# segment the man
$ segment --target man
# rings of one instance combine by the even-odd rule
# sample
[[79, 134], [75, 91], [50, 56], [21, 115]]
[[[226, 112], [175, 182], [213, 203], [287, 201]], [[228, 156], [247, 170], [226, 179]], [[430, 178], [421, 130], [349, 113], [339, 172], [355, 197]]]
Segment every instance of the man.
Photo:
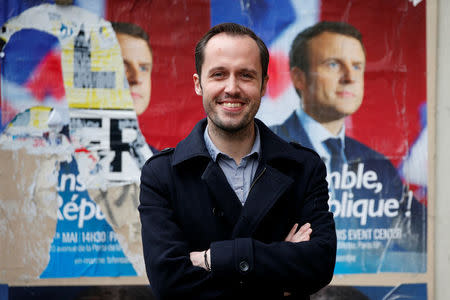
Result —
[[152, 51], [149, 42], [149, 38], [147, 34], [142, 28], [135, 24], [119, 22], [113, 22], [112, 25], [115, 32], [120, 46], [125, 68], [126, 75], [134, 105], [136, 113], [139, 117], [146, 110], [149, 104], [151, 95], [151, 74], [153, 62]]
[[301, 146], [287, 143], [276, 136], [260, 121], [254, 118], [267, 87], [268, 50], [262, 40], [246, 27], [232, 23], [216, 25], [206, 33], [195, 48], [196, 72], [193, 78], [196, 93], [202, 97], [207, 119], [199, 122], [187, 138], [180, 142], [175, 149], [168, 149], [151, 158], [143, 168], [141, 178], [140, 211], [144, 252], [148, 277], [155, 295], [161, 299], [282, 299], [287, 296], [297, 299], [309, 299], [309, 295], [329, 283], [332, 277], [335, 259], [336, 241], [334, 222], [327, 204], [328, 195], [325, 166], [316, 153]]
[[[120, 47], [125, 69], [127, 79], [135, 110], [137, 116], [141, 115], [145, 112], [149, 105], [151, 96], [151, 75], [153, 63], [152, 50], [150, 46], [148, 34], [139, 26], [135, 24], [122, 22], [111, 22], [112, 26], [115, 32]], [[131, 145], [139, 147], [146, 143], [145, 139], [139, 131], [137, 140]], [[152, 154], [158, 153], [158, 150], [150, 144], [148, 144]]]
[[[426, 259], [423, 253], [426, 242], [426, 224], [424, 207], [407, 194], [396, 170], [386, 157], [359, 142], [345, 135], [345, 118], [358, 110], [362, 102], [364, 91], [364, 74], [366, 62], [365, 51], [360, 32], [350, 24], [338, 22], [320, 22], [298, 34], [292, 44], [290, 52], [290, 73], [293, 84], [301, 99], [301, 108], [291, 114], [283, 124], [273, 127], [272, 130], [287, 141], [294, 141], [317, 151], [327, 166], [331, 194], [330, 207], [334, 213], [339, 241], [336, 273], [372, 273], [382, 271], [414, 271], [423, 270]], [[398, 255], [404, 251], [418, 252], [415, 263], [402, 264], [412, 256]], [[377, 230], [382, 230], [383, 234], [377, 235]], [[388, 231], [396, 234], [386, 234]]]

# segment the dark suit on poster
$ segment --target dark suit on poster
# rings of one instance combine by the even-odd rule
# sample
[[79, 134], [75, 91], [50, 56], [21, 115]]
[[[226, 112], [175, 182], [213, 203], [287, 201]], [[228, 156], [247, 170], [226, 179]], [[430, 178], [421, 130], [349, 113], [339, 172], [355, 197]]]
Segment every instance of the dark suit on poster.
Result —
[[[332, 215], [328, 211], [328, 194], [325, 166], [316, 153], [300, 146], [287, 143], [272, 133], [262, 122], [255, 120], [259, 129], [261, 138], [261, 158], [250, 193], [243, 207], [217, 163], [213, 161], [206, 148], [203, 135], [207, 123], [203, 119], [187, 138], [179, 143], [176, 149], [164, 150], [150, 159], [142, 169], [140, 203], [144, 256], [151, 285], [157, 296], [165, 295], [166, 299], [285, 299], [282, 292], [289, 291], [293, 299], [309, 299], [309, 295], [327, 284], [331, 279], [333, 274], [336, 240]], [[294, 223], [302, 224], [310, 222], [313, 229], [310, 241], [297, 243], [284, 242], [284, 238]], [[212, 272], [208, 272], [199, 267], [192, 266], [188, 252], [211, 247]]]
[[[373, 229], [370, 236], [362, 237], [363, 241], [378, 241], [383, 243], [373, 244], [367, 248], [358, 250], [341, 248], [338, 242], [338, 255], [335, 273], [373, 273], [381, 271], [387, 272], [391, 271], [424, 272], [426, 267], [426, 258], [425, 254], [426, 248], [426, 207], [417, 201], [414, 197], [408, 200], [407, 191], [394, 166], [386, 157], [354, 139], [345, 135], [345, 146], [344, 151], [348, 165], [347, 173], [353, 172], [356, 176], [372, 171], [377, 175], [378, 181], [381, 185], [381, 190], [377, 192], [375, 186], [373, 189], [355, 186], [348, 188], [338, 188], [342, 198], [347, 194], [347, 202], [343, 204], [343, 199], [335, 199], [329, 204], [335, 215], [335, 219], [338, 236], [338, 241], [349, 241], [348, 229]], [[271, 127], [274, 132], [287, 141], [299, 142], [304, 147], [313, 148], [311, 141], [295, 111], [282, 124]], [[361, 211], [364, 199], [368, 199], [367, 206], [370, 212], [372, 204], [372, 216], [348, 213], [349, 200], [353, 200], [353, 204], [362, 199], [357, 211]], [[401, 236], [393, 236], [392, 240], [383, 239], [381, 231], [373, 231], [380, 228], [401, 228]], [[402, 252], [415, 253], [404, 257], [415, 258], [420, 257], [420, 261], [411, 261], [406, 265], [401, 265], [399, 258]], [[389, 209], [385, 207], [388, 199], [394, 199], [398, 201], [398, 209]], [[356, 255], [356, 261], [339, 261], [339, 254], [343, 257], [350, 253]], [[391, 214], [387, 215], [381, 211], [382, 204]], [[347, 230], [345, 237], [339, 235], [341, 229]], [[371, 205], [370, 199], [374, 200]], [[349, 198], [350, 193], [353, 197]], [[343, 205], [347, 206], [344, 210]]]

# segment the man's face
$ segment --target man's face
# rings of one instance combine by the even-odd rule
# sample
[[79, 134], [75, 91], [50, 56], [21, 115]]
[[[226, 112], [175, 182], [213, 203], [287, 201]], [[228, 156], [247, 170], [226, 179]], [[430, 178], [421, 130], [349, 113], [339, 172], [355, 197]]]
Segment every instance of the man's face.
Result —
[[247, 36], [232, 36], [222, 33], [215, 36], [209, 40], [204, 50], [204, 61], [201, 70], [201, 79], [196, 73], [194, 76], [195, 92], [203, 97], [203, 105], [208, 118], [208, 125], [228, 132], [235, 132], [253, 126], [254, 117], [258, 111], [261, 99], [265, 92], [268, 78], [262, 79], [262, 69], [259, 49], [255, 41]]
[[364, 91], [364, 83], [365, 53], [359, 41], [352, 37], [334, 33], [325, 32], [309, 40], [308, 46], [309, 68], [307, 73], [303, 72], [297, 68], [291, 69], [291, 77], [296, 88], [301, 91], [303, 108], [305, 112], [319, 122], [327, 122], [339, 120], [357, 111], [362, 102]]
[[151, 90], [151, 73], [153, 60], [152, 59], [152, 55], [148, 46], [147, 42], [142, 39], [131, 36], [126, 34], [118, 33], [117, 38], [120, 46], [125, 68], [127, 78], [136, 113], [138, 115], [142, 114], [147, 108], [150, 102]]

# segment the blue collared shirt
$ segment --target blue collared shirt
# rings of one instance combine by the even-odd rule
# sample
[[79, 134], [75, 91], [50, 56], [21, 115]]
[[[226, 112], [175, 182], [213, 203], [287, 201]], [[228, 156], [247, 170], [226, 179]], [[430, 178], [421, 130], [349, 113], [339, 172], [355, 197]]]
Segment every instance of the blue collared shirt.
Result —
[[331, 154], [328, 148], [325, 146], [324, 141], [330, 138], [337, 138], [341, 139], [342, 149], [342, 157], [344, 162], [347, 162], [344, 154], [345, 142], [345, 124], [336, 137], [331, 133], [318, 122], [308, 115], [299, 107], [296, 111], [297, 115], [309, 138], [312, 144], [314, 149], [321, 157], [324, 162], [329, 174], [331, 169], [330, 162]]
[[208, 125], [206, 128], [204, 134], [204, 138], [207, 149], [214, 162], [217, 162], [224, 173], [228, 182], [236, 194], [243, 206], [249, 193], [250, 187], [258, 167], [261, 150], [260, 137], [259, 131], [257, 126], [255, 123], [255, 140], [251, 151], [241, 159], [240, 165], [237, 165], [234, 159], [219, 150], [214, 144], [210, 138], [208, 132]]

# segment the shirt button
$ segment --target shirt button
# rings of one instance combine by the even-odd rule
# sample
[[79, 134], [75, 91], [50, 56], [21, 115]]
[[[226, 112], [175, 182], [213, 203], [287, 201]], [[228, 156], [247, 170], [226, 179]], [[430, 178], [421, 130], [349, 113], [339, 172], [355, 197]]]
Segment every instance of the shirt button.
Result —
[[249, 264], [245, 261], [241, 261], [239, 265], [240, 270], [243, 272], [247, 272], [249, 269]]

